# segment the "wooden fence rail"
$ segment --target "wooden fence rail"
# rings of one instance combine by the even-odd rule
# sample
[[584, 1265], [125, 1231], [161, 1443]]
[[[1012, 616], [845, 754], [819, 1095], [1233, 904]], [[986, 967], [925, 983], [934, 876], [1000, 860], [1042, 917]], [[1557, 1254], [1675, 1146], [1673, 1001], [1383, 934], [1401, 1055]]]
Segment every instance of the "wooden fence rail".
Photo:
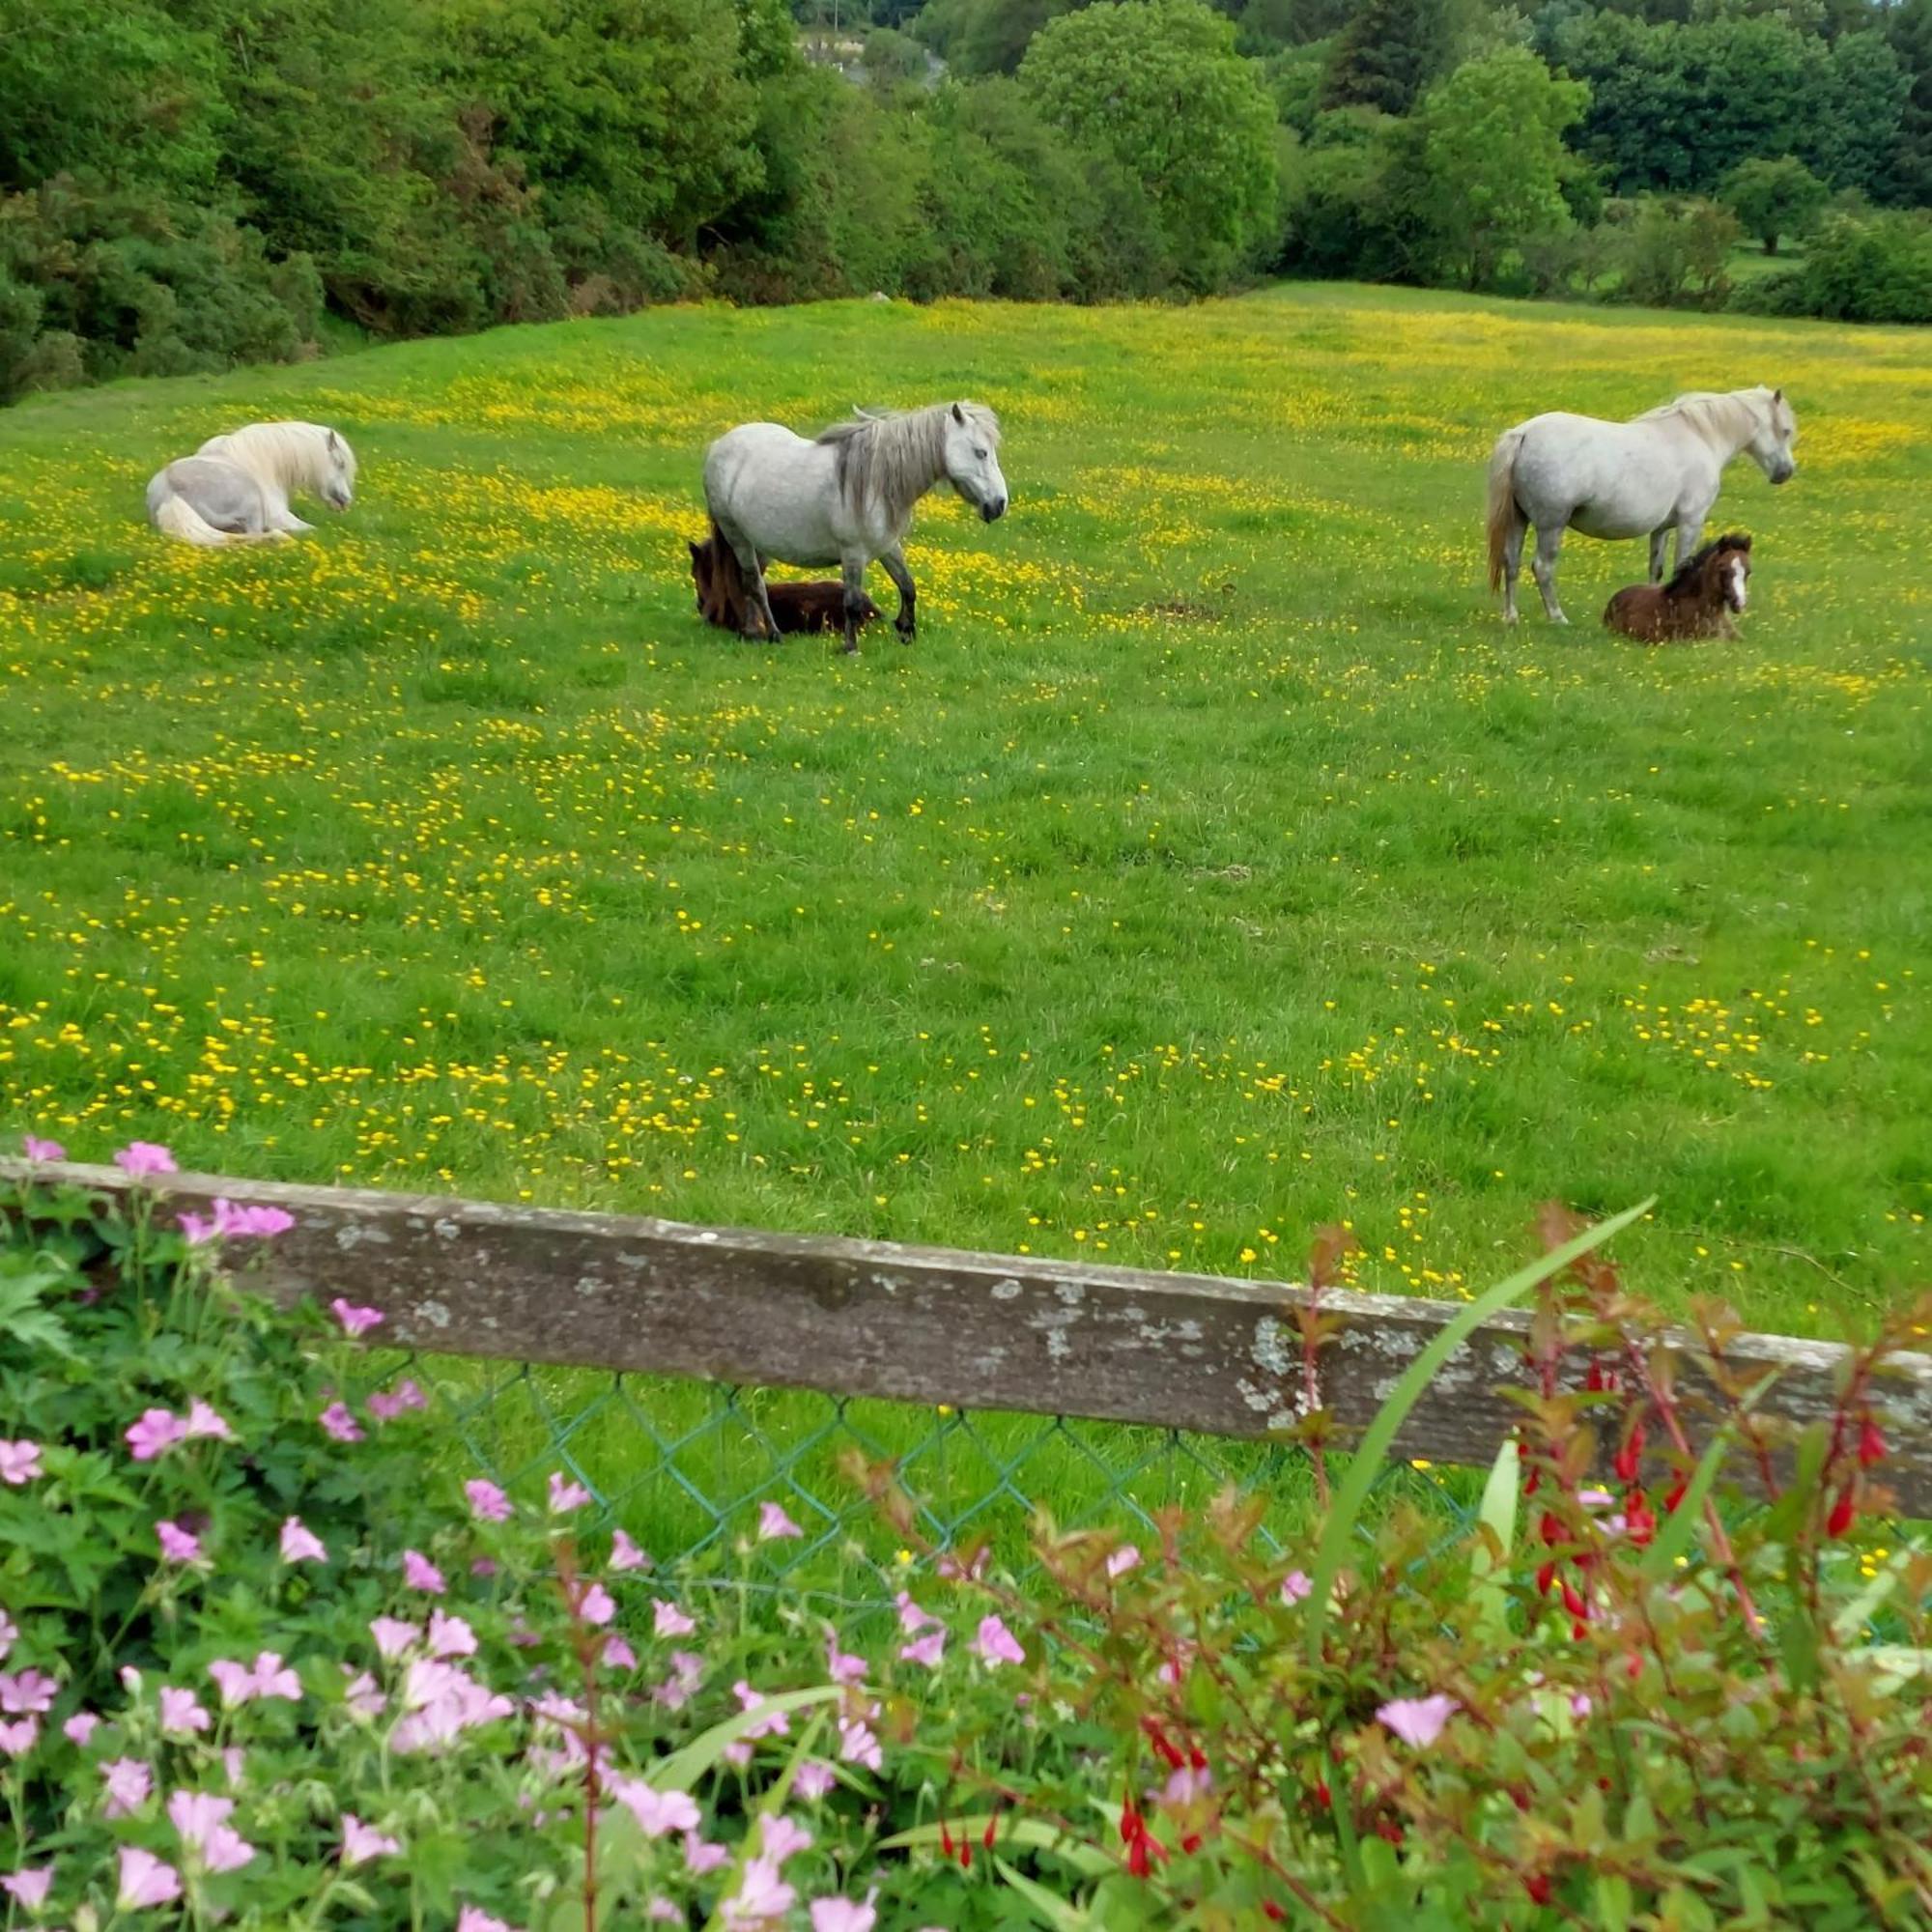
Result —
[[[851, 1239], [715, 1229], [654, 1219], [180, 1174], [161, 1183], [172, 1209], [206, 1209], [215, 1197], [288, 1208], [297, 1224], [267, 1252], [266, 1287], [280, 1299], [345, 1296], [385, 1312], [384, 1340], [434, 1352], [640, 1372], [968, 1407], [1080, 1416], [1252, 1438], [1293, 1423], [1302, 1378], [1295, 1313], [1308, 1292], [1293, 1286]], [[1490, 1461], [1514, 1416], [1495, 1389], [1520, 1378], [1525, 1317], [1510, 1312], [1485, 1324], [1448, 1361], [1411, 1415], [1398, 1445], [1405, 1454], [1464, 1464]], [[1366, 1425], [1406, 1365], [1460, 1311], [1456, 1304], [1332, 1291], [1321, 1301], [1344, 1324], [1321, 1364], [1321, 1400], [1345, 1427]], [[1885, 1473], [1910, 1514], [1932, 1517], [1932, 1355], [1901, 1356], [1880, 1399], [1894, 1454]], [[1778, 1372], [1759, 1412], [1803, 1421], [1830, 1413], [1844, 1349], [1811, 1341], [1747, 1334], [1732, 1346], [1736, 1367]], [[0, 1161], [0, 1177], [69, 1180], [106, 1194], [126, 1195], [130, 1182], [115, 1168]]]

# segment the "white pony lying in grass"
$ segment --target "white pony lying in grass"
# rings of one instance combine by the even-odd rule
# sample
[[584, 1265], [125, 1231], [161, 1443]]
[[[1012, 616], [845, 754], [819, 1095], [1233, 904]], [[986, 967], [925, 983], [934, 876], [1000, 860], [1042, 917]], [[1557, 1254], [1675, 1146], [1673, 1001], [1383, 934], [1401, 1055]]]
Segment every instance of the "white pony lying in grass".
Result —
[[165, 535], [206, 548], [242, 541], [283, 538], [314, 527], [292, 514], [288, 497], [298, 489], [311, 493], [338, 511], [352, 503], [357, 463], [348, 443], [333, 428], [299, 421], [253, 424], [205, 442], [195, 454], [170, 463], [151, 480], [146, 496], [150, 523]]

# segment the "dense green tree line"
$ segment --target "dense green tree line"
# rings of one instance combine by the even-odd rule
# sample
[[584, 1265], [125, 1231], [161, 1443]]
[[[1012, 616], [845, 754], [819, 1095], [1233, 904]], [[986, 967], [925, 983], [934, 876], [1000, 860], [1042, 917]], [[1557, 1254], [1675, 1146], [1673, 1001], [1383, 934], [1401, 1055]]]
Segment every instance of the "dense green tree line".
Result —
[[1548, 0], [1535, 13], [1461, 0], [872, 0], [857, 60], [845, 6], [835, 66], [806, 58], [825, 1], [599, 0], [0, 0], [0, 395], [122, 373], [160, 373], [313, 352], [346, 330], [394, 336], [628, 307], [695, 293], [774, 301], [872, 290], [1085, 300], [1203, 292], [1275, 270], [1662, 299], [1720, 299], [1728, 246], [1741, 228], [1770, 247], [1816, 229], [1801, 267], [1751, 286], [1762, 304], [1885, 319], [1931, 317], [1932, 233], [1915, 210], [1932, 199], [1932, 1]]

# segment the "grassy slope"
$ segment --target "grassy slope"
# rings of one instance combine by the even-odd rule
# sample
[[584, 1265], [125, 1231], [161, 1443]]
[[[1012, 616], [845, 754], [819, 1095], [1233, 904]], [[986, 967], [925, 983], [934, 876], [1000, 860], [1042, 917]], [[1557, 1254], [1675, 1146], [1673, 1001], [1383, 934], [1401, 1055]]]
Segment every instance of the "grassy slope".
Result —
[[[1346, 1214], [1369, 1245], [1366, 1283], [1446, 1293], [1501, 1269], [1544, 1196], [1603, 1209], [1658, 1189], [1658, 1217], [1623, 1249], [1652, 1291], [1726, 1291], [1759, 1325], [1812, 1329], [1924, 1270], [1932, 1075], [1932, 918], [1925, 886], [1928, 561], [1908, 502], [1931, 476], [1932, 368], [1923, 335], [1527, 307], [1436, 296], [1300, 287], [1179, 312], [848, 305], [766, 314], [686, 310], [404, 347], [329, 363], [58, 397], [0, 419], [0, 1116], [97, 1154], [129, 1130], [167, 1140], [196, 1165], [1242, 1271], [1292, 1272], [1310, 1226]], [[989, 531], [936, 499], [915, 530], [925, 633], [910, 652], [881, 633], [857, 662], [739, 644], [696, 624], [682, 560], [703, 441], [724, 425], [960, 393], [1003, 409], [1014, 513]], [[1760, 542], [1745, 643], [1663, 654], [1611, 646], [1591, 620], [1640, 554], [1575, 539], [1564, 573], [1575, 629], [1501, 631], [1477, 581], [1482, 462], [1496, 429], [1544, 406], [1627, 414], [1679, 387], [1783, 382], [1804, 419], [1800, 479], [1777, 496], [1741, 464], [1720, 509]], [[139, 525], [141, 484], [161, 459], [240, 419], [293, 413], [335, 421], [363, 456], [361, 502], [304, 544], [213, 556], [164, 547]]]

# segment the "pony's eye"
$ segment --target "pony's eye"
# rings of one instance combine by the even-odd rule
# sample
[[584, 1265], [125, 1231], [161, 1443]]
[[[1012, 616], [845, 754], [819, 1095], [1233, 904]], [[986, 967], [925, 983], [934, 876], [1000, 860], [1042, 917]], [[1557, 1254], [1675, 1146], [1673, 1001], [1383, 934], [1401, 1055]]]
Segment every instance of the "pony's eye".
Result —
[[975, 457], [981, 460], [985, 459], [988, 453], [984, 447], [976, 447], [974, 451]]

